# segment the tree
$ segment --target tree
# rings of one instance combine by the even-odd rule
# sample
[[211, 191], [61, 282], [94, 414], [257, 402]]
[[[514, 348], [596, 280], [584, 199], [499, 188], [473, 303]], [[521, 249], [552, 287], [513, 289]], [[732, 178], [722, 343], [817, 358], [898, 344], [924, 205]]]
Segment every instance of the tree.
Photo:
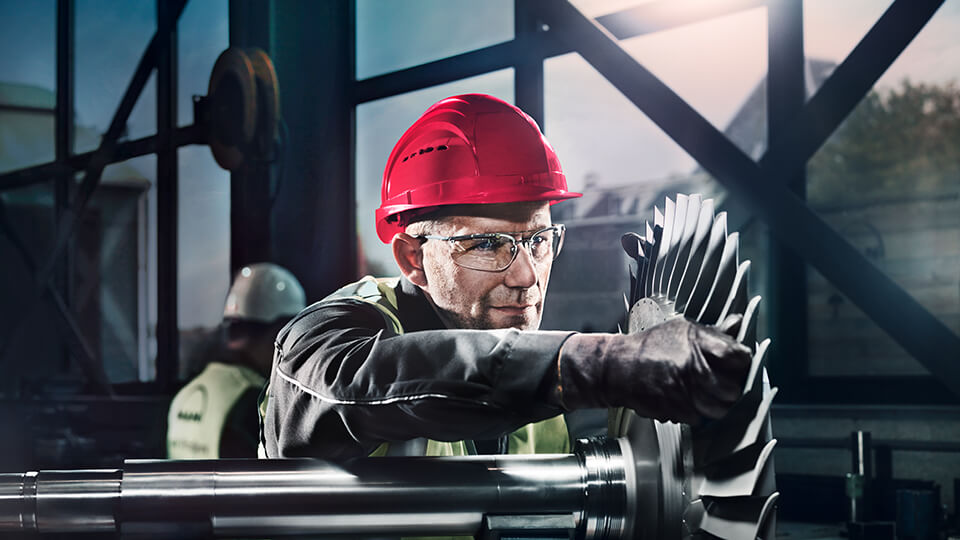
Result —
[[905, 79], [901, 86], [884, 92], [873, 90], [861, 102], [808, 164], [808, 199], [815, 205], [824, 205], [906, 198], [957, 191], [960, 186], [960, 91], [953, 82], [941, 86], [912, 83]]

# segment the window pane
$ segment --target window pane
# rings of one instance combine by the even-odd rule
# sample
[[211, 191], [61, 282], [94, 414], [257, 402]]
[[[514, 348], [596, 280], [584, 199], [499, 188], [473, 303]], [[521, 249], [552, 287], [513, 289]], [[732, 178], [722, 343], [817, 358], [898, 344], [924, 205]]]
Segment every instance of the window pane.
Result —
[[221, 52], [229, 46], [228, 23], [228, 0], [205, 0], [188, 2], [178, 22], [178, 85], [178, 126], [191, 125], [194, 121], [192, 95], [207, 95], [208, 84], [214, 63]]
[[398, 273], [390, 248], [379, 240], [375, 230], [374, 212], [380, 203], [380, 190], [382, 173], [392, 148], [404, 132], [429, 106], [443, 98], [464, 93], [487, 93], [509, 102], [513, 102], [513, 69], [507, 69], [479, 76], [371, 102], [358, 106], [356, 112], [356, 169], [357, 229], [359, 238], [360, 274], [385, 275], [394, 275]]
[[[812, 207], [871, 261], [951, 329], [960, 334], [960, 232], [960, 64], [960, 56], [955, 37], [960, 30], [960, 4], [946, 3], [816, 154], [808, 165], [808, 198]], [[839, 291], [814, 272], [810, 272], [810, 317], [811, 369], [824, 373], [895, 375], [925, 373], [925, 369], [887, 337]], [[846, 9], [833, 13], [843, 21]]]
[[[43, 88], [30, 86], [10, 85], [0, 82], [0, 172], [4, 172], [51, 162], [55, 159], [54, 123], [55, 115], [52, 109], [53, 93]], [[51, 102], [50, 112], [38, 111], [27, 111], [7, 108], [3, 106], [11, 103], [7, 101], [11, 88], [17, 95], [15, 99], [28, 99], [38, 103]]]
[[548, 298], [544, 309], [543, 328], [594, 331], [615, 331], [623, 313], [623, 296], [629, 285], [626, 256], [620, 244], [620, 236], [628, 231], [643, 232], [644, 221], [652, 221], [654, 204], [663, 209], [665, 196], [675, 197], [677, 193], [698, 193], [723, 205], [725, 193], [719, 184], [698, 168], [694, 160], [577, 54], [549, 59], [545, 64], [545, 120], [546, 134], [557, 153], [572, 190], [584, 192], [583, 198], [560, 203], [553, 207], [553, 220], [567, 224], [568, 230], [563, 251], [554, 263]]
[[50, 0], [22, 3], [0, 2], [0, 50], [4, 51], [0, 58], [0, 172], [54, 161], [55, 56], [56, 3]]
[[199, 371], [209, 358], [193, 358], [197, 339], [202, 340], [209, 330], [217, 326], [221, 320], [230, 279], [230, 174], [216, 165], [208, 146], [186, 146], [179, 149], [179, 170], [178, 317], [181, 339], [180, 377], [184, 378]]
[[440, 59], [514, 39], [514, 11], [513, 0], [486, 0], [480, 3], [473, 0], [409, 0], [401, 2], [389, 0], [356, 0], [356, 78], [362, 79]]
[[[40, 0], [31, 2], [0, 2], [0, 50], [5, 51], [0, 57], [0, 85], [13, 84], [45, 89], [53, 93], [56, 82], [56, 2], [52, 0]], [[26, 101], [14, 100], [18, 105], [36, 105], [30, 99]]]
[[816, 92], [829, 75], [848, 55], [891, 4], [891, 0], [853, 0], [842, 2], [836, 2], [829, 0], [805, 0], [803, 4], [804, 34], [804, 48], [808, 64], [807, 91], [809, 96]]
[[767, 8], [757, 8], [626, 40], [621, 44], [634, 58], [666, 84], [718, 129], [725, 132], [739, 148], [756, 159], [766, 149], [766, 134], [765, 115], [767, 97], [764, 81], [767, 71]]
[[78, 246], [74, 267], [77, 274], [74, 311], [80, 315], [80, 322], [88, 339], [101, 358], [110, 381], [116, 383], [153, 379], [152, 359], [149, 354], [148, 287], [146, 268], [148, 261], [148, 201], [155, 179], [155, 160], [152, 155], [106, 166], [101, 181], [81, 222], [80, 239], [87, 233], [89, 240]]
[[[118, 2], [107, 0], [76, 0], [75, 99], [76, 129], [74, 147], [76, 153], [95, 149], [106, 131], [133, 75], [139, 61], [156, 30], [156, 9], [155, 0], [139, 2]], [[156, 94], [154, 73], [149, 81], [128, 120], [127, 128], [123, 137], [132, 139], [150, 135], [156, 132]]]

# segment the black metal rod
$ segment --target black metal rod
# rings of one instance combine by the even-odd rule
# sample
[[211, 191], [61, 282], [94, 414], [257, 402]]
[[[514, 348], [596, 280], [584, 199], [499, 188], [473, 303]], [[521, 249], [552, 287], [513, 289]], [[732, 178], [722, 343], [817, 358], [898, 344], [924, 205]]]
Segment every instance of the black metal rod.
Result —
[[[55, 150], [55, 158], [57, 162], [64, 162], [73, 151], [74, 119], [74, 23], [74, 0], [58, 0], [57, 5], [56, 64], [56, 99], [54, 128]], [[46, 288], [55, 293], [53, 297], [55, 303], [67, 307], [73, 296], [72, 268], [74, 257], [74, 246], [68, 246], [59, 266], [54, 284]], [[55, 229], [59, 226], [72, 202], [71, 198], [74, 181], [73, 172], [66, 172], [54, 178], [54, 189]], [[83, 363], [91, 358], [86, 353], [92, 350], [86, 346], [85, 340], [81, 339], [80, 363]], [[63, 311], [70, 323], [71, 330], [78, 329], [68, 311]], [[64, 349], [63, 354], [64, 365], [69, 364], [69, 354]], [[31, 274], [36, 272], [35, 265], [31, 262]]]
[[[48, 181], [60, 175], [73, 173], [87, 168], [96, 151], [91, 151], [68, 156], [64, 162], [57, 161], [16, 170], [0, 175], [0, 191], [25, 187], [37, 183]], [[121, 162], [139, 156], [155, 153], [157, 136], [153, 135], [142, 138], [118, 143], [109, 163]], [[177, 127], [176, 139], [178, 146], [183, 146], [197, 144], [205, 144], [205, 135], [202, 129], [196, 125]]]
[[47, 107], [22, 105], [10, 104], [0, 104], [0, 111], [7, 112], [34, 114], [39, 114], [47, 116], [51, 114], [55, 114], [56, 109]]
[[522, 46], [518, 48], [520, 54], [514, 57], [514, 102], [537, 122], [541, 129], [545, 131], [544, 90], [544, 70], [543, 65], [544, 59], [540, 44], [544, 41], [538, 36], [541, 32], [540, 24], [537, 18], [538, 5], [536, 1], [515, 2], [515, 12], [514, 16], [515, 26], [515, 41], [519, 42]]
[[178, 204], [178, 151], [175, 138], [177, 123], [177, 21], [184, 2], [168, 0], [159, 0], [157, 4], [157, 23], [158, 27], [156, 56], [157, 72], [157, 260], [157, 339], [156, 378], [161, 388], [172, 390], [178, 383], [179, 337], [178, 310]]
[[74, 0], [57, 0], [56, 83], [55, 157], [57, 161], [65, 161], [73, 151], [74, 93], [74, 47], [75, 31]]
[[566, 1], [547, 3], [542, 16], [563, 38], [575, 45], [582, 56], [710, 173], [724, 184], [733, 196], [740, 198], [766, 223], [781, 242], [794, 250], [842, 291], [896, 341], [917, 359], [954, 393], [960, 395], [960, 371], [955, 360], [960, 357], [960, 338], [871, 262], [785, 186], [797, 168], [763, 170], [694, 109], [620, 47], [615, 38]]
[[[769, 336], [777, 345], [771, 350], [769, 362], [775, 380], [795, 380], [801, 371], [805, 373], [808, 348], [808, 308], [807, 266], [797, 252], [768, 237], [768, 279], [765, 302], [769, 310]], [[805, 63], [803, 32], [803, 2], [773, 2], [767, 8], [768, 63], [767, 84], [767, 146], [777, 146], [795, 130], [791, 122], [804, 107], [806, 93], [805, 82]], [[800, 199], [806, 199], [806, 167], [797, 168], [789, 182], [789, 189]], [[749, 210], [743, 209], [743, 214], [750, 214]]]

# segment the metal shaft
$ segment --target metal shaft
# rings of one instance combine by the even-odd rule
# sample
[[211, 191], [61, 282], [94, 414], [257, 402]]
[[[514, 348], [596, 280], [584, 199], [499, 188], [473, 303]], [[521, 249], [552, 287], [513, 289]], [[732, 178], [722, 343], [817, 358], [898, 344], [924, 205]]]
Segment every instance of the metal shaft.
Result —
[[573, 455], [507, 456], [476, 456], [452, 458], [383, 458], [355, 460], [339, 465], [317, 460], [127, 461], [123, 470], [61, 471], [0, 475], [0, 533], [18, 531], [61, 532], [117, 531], [122, 533], [160, 537], [210, 536], [225, 537], [265, 537], [287, 535], [473, 535], [481, 532], [491, 516], [532, 517], [563, 516], [576, 530], [577, 538], [628, 538], [633, 518], [627, 495], [633, 490], [632, 456], [626, 440], [600, 440], [581, 443]]

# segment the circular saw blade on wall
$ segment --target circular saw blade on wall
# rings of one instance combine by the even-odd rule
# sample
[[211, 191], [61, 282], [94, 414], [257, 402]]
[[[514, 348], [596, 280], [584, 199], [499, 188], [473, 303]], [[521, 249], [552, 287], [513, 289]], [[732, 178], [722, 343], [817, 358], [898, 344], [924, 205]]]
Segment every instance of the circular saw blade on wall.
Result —
[[268, 55], [260, 49], [242, 49], [231, 47], [221, 53], [214, 66], [209, 83], [207, 98], [207, 140], [216, 161], [222, 168], [234, 171], [252, 159], [263, 159], [270, 155], [276, 135], [279, 116], [279, 94], [276, 74]]
[[[612, 419], [616, 434], [627, 437], [639, 452], [635, 471], [646, 494], [638, 498], [638, 526], [633, 537], [640, 539], [717, 538], [744, 540], [775, 538], [776, 493], [772, 452], [777, 440], [773, 439], [768, 412], [777, 389], [769, 387], [763, 360], [770, 341], [756, 342], [759, 296], [748, 298], [747, 285], [750, 261], [738, 261], [739, 233], [727, 234], [725, 213], [715, 214], [713, 199], [678, 194], [676, 200], [666, 199], [664, 209], [655, 208], [653, 225], [647, 224], [643, 235], [628, 232], [620, 241], [631, 259], [629, 296], [625, 295], [630, 334], [680, 316], [703, 324], [715, 325], [731, 314], [743, 315], [740, 324], [734, 331], [737, 340], [755, 352], [743, 395], [725, 417], [696, 427], [642, 418], [630, 411], [618, 411]], [[650, 500], [659, 500], [659, 505], [650, 505]]]

